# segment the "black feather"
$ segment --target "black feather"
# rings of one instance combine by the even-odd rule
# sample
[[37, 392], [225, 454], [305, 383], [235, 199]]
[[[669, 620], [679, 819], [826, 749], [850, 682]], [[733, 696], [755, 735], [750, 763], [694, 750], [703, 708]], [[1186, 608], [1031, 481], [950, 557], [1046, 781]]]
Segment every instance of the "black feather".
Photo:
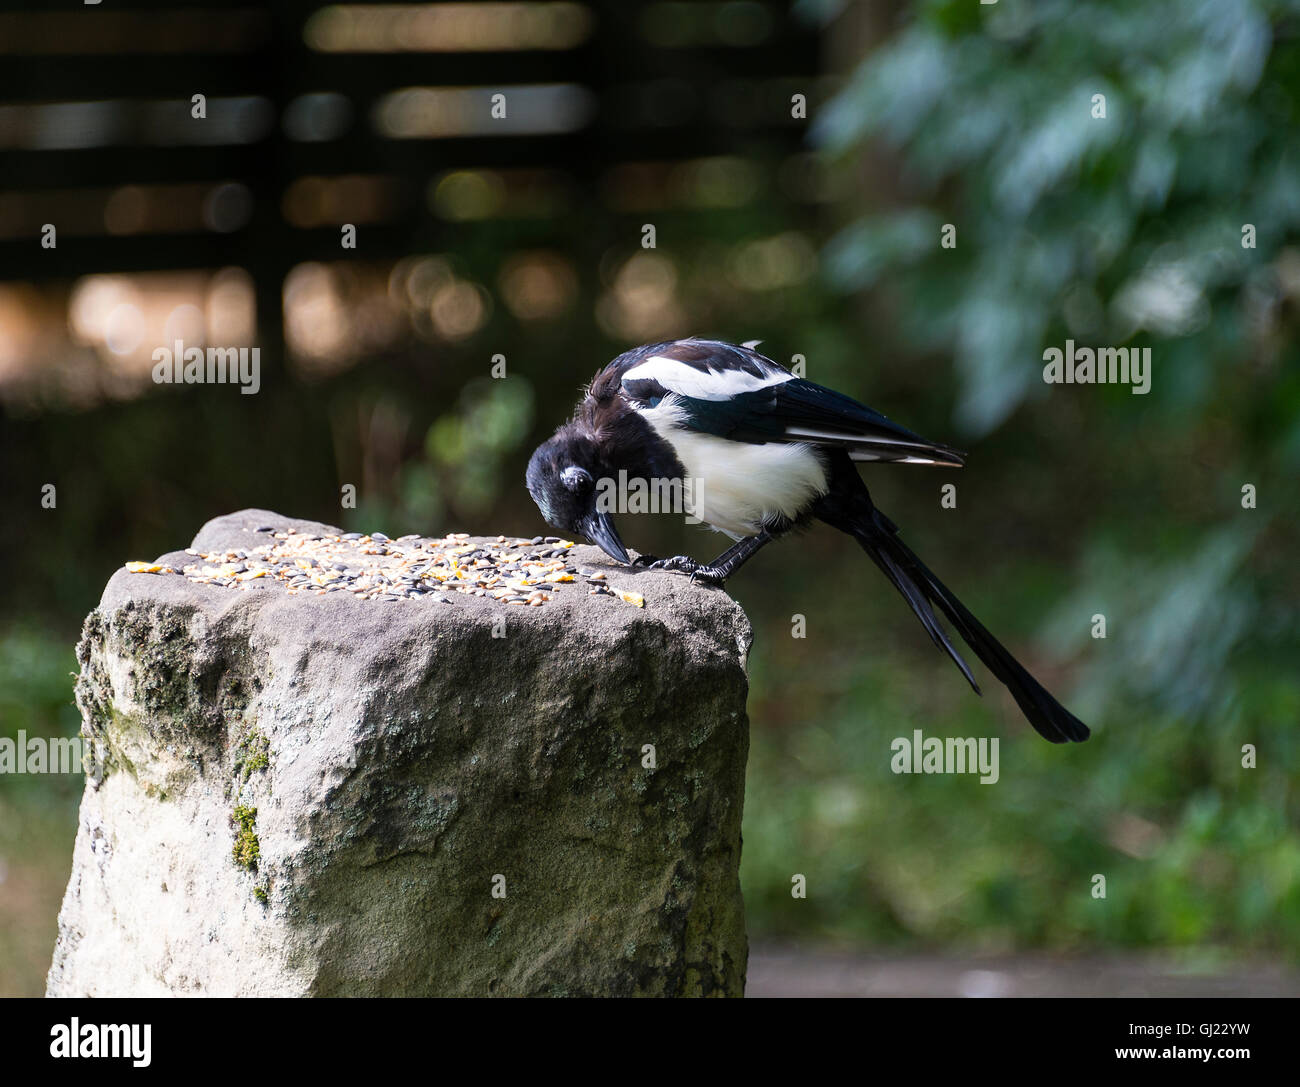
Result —
[[1052, 743], [1087, 740], [1089, 728], [1059, 703], [976, 618], [898, 537], [896, 526], [873, 506], [867, 488], [846, 456], [832, 457], [832, 488], [812, 509], [816, 517], [854, 536], [903, 596], [935, 642], [948, 653], [974, 688], [971, 672], [937, 623], [930, 604], [939, 609], [993, 675], [1007, 687], [1032, 727]]

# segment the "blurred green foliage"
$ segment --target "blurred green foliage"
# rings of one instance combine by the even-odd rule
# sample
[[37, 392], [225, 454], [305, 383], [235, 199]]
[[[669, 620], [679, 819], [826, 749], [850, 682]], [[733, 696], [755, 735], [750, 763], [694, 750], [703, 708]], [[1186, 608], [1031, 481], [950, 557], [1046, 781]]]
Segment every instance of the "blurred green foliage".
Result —
[[[83, 781], [80, 775], [5, 775], [0, 782], [0, 997], [40, 994], [49, 965], [59, 906], [71, 866], [71, 846]], [[29, 737], [70, 737], [78, 734], [81, 719], [72, 702], [72, 683], [77, 667], [72, 642], [34, 622], [0, 626], [0, 737], [18, 742], [22, 731]]]
[[[1161, 381], [1176, 381], [1193, 411], [1214, 399], [1215, 370], [1272, 357], [1270, 308], [1281, 301], [1271, 267], [1300, 227], [1300, 151], [1295, 136], [1300, 115], [1296, 0], [1163, 0], [1137, 5], [1118, 0], [1004, 0], [988, 7], [957, 0], [927, 0], [860, 66], [847, 86], [817, 120], [815, 135], [831, 154], [850, 155], [870, 140], [899, 154], [899, 188], [907, 197], [861, 216], [835, 239], [827, 256], [836, 282], [864, 289], [888, 274], [904, 333], [918, 348], [952, 350], [962, 382], [959, 416], [973, 433], [988, 432], [1033, 391], [1043, 393], [1033, 368], [1022, 363], [1068, 335], [1110, 345], [1165, 339]], [[935, 243], [943, 222], [957, 226], [957, 248], [944, 250]], [[1257, 248], [1242, 248], [1244, 224], [1255, 227]]]
[[[954, 419], [977, 447], [960, 483], [959, 509], [938, 519], [964, 533], [964, 579], [1023, 599], [1014, 615], [1040, 615], [1044, 644], [1074, 664], [1071, 704], [1097, 731], [1082, 748], [1053, 749], [1023, 731], [1004, 740], [1002, 781], [987, 787], [965, 778], [896, 778], [887, 770], [887, 736], [985, 733], [988, 721], [939, 662], [851, 661], [836, 636], [800, 650], [809, 723], [755, 748], [747, 804], [745, 874], [749, 907], [768, 934], [985, 947], [1165, 946], [1204, 960], [1258, 948], [1300, 956], [1300, 582], [1294, 569], [1300, 442], [1300, 377], [1295, 336], [1300, 300], [1300, 5], [1269, 0], [978, 4], [933, 0], [913, 5], [817, 120], [816, 137], [846, 173], [888, 155], [893, 183], [864, 193], [825, 253], [828, 279], [843, 291], [870, 291], [873, 313], [910, 368], [950, 352], [961, 384]], [[1153, 391], [1144, 397], [1116, 387], [1045, 386], [1041, 352], [1070, 337], [1085, 345], [1152, 347]], [[755, 654], [756, 712], [770, 699], [771, 646]], [[792, 872], [809, 875], [809, 901], [790, 899]], [[1002, 474], [1001, 493], [971, 489], [990, 468]], [[1039, 660], [1031, 666], [1070, 695], [1065, 677]], [[1001, 632], [996, 601], [971, 602]], [[859, 638], [880, 646], [874, 607]], [[1107, 616], [1106, 640], [1090, 637], [1092, 615]], [[1243, 509], [1242, 486], [1258, 487], [1259, 508]], [[1090, 879], [1106, 875], [1107, 899], [1092, 899]], [[956, 248], [940, 247], [942, 225], [956, 226]], [[1255, 745], [1258, 768], [1242, 769], [1244, 744]], [[999, 538], [1021, 558], [987, 553]], [[1242, 247], [1244, 224], [1254, 225], [1256, 248]], [[1106, 118], [1092, 116], [1096, 93], [1105, 94]], [[907, 623], [899, 607], [881, 624]]]
[[409, 458], [401, 465], [396, 495], [361, 500], [353, 524], [403, 523], [436, 526], [456, 518], [483, 518], [499, 499], [512, 453], [517, 456], [533, 426], [533, 389], [526, 377], [510, 381], [484, 377], [470, 380], [455, 403], [428, 425], [422, 455]]

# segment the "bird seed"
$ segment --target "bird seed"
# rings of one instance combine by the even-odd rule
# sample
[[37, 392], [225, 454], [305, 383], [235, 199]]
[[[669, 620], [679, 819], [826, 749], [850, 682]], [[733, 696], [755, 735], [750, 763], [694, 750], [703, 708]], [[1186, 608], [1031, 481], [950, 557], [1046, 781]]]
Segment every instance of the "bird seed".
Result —
[[541, 607], [567, 584], [585, 581], [593, 595], [615, 596], [637, 607], [646, 606], [642, 595], [607, 584], [604, 572], [581, 569], [569, 563], [573, 542], [554, 537], [512, 538], [497, 536], [495, 545], [471, 543], [467, 533], [455, 533], [439, 539], [407, 535], [394, 540], [382, 533], [363, 534], [354, 532], [323, 536], [258, 525], [257, 532], [271, 536], [271, 542], [255, 548], [208, 552], [187, 548], [185, 553], [197, 560], [177, 570], [158, 563], [129, 562], [124, 565], [129, 572], [155, 575], [178, 574], [194, 582], [243, 591], [279, 584], [289, 596], [309, 592], [319, 596], [342, 589], [364, 600], [422, 600], [451, 604], [456, 594], [494, 599], [497, 603]]

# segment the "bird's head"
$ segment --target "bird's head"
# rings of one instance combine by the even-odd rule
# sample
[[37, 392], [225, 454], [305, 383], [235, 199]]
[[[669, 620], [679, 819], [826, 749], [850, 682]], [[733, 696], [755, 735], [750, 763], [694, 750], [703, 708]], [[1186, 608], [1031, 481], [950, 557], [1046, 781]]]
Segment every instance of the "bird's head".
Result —
[[594, 443], [565, 427], [536, 449], [530, 460], [526, 475], [527, 487], [547, 523], [564, 533], [582, 535], [619, 562], [630, 563], [630, 557], [614, 526], [610, 510], [603, 508], [602, 498], [609, 492], [599, 482], [611, 474], [601, 465]]

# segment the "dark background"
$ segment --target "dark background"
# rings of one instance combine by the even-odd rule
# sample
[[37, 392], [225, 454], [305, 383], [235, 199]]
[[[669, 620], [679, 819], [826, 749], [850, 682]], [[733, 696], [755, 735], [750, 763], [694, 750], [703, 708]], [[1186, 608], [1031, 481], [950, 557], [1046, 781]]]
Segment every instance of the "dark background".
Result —
[[[1096, 733], [1086, 746], [1056, 749], [1036, 737], [995, 682], [978, 701], [852, 542], [823, 530], [769, 549], [728, 586], [755, 623], [743, 880], [755, 946], [798, 948], [777, 972], [866, 949], [940, 963], [1035, 954], [1061, 972], [1114, 955], [1143, 964], [1115, 977], [1220, 975], [1294, 963], [1300, 948], [1300, 861], [1296, 785], [1300, 754], [1300, 581], [1294, 572], [1300, 393], [1295, 336], [1300, 294], [1300, 4], [1280, 0], [1109, 2], [673, 3], [356, 5], [8, 4], [0, 15], [0, 569], [0, 731], [74, 735], [71, 689], [79, 624], [115, 567], [184, 545], [206, 519], [252, 505], [368, 531], [536, 534], [544, 528], [522, 485], [523, 464], [598, 368], [629, 345], [694, 334], [763, 342], [765, 353], [971, 454], [965, 471], [868, 468], [872, 491], [914, 548]], [[78, 780], [0, 778], [0, 994], [41, 992], [75, 831]], [[892, 775], [889, 742], [913, 732], [1001, 736], [1001, 781]], [[183, 334], [187, 342], [260, 346], [262, 388], [154, 385], [149, 352]], [[1065, 343], [1152, 348], [1152, 391], [1042, 383], [1042, 351]], [[635, 549], [710, 557], [726, 541], [672, 518], [626, 517], [622, 533]], [[490, 119], [487, 99], [506, 93], [507, 120]], [[958, 483], [957, 509], [940, 508], [943, 482]], [[790, 898], [791, 874], [808, 876], [808, 899]], [[342, 223], [357, 225], [357, 248], [340, 248]], [[194, 93], [207, 95], [207, 119], [190, 117]], [[1242, 769], [1242, 744], [1256, 745], [1258, 767]], [[57, 248], [41, 248], [44, 223], [57, 225]], [[943, 224], [956, 226], [956, 249], [939, 246]]]

